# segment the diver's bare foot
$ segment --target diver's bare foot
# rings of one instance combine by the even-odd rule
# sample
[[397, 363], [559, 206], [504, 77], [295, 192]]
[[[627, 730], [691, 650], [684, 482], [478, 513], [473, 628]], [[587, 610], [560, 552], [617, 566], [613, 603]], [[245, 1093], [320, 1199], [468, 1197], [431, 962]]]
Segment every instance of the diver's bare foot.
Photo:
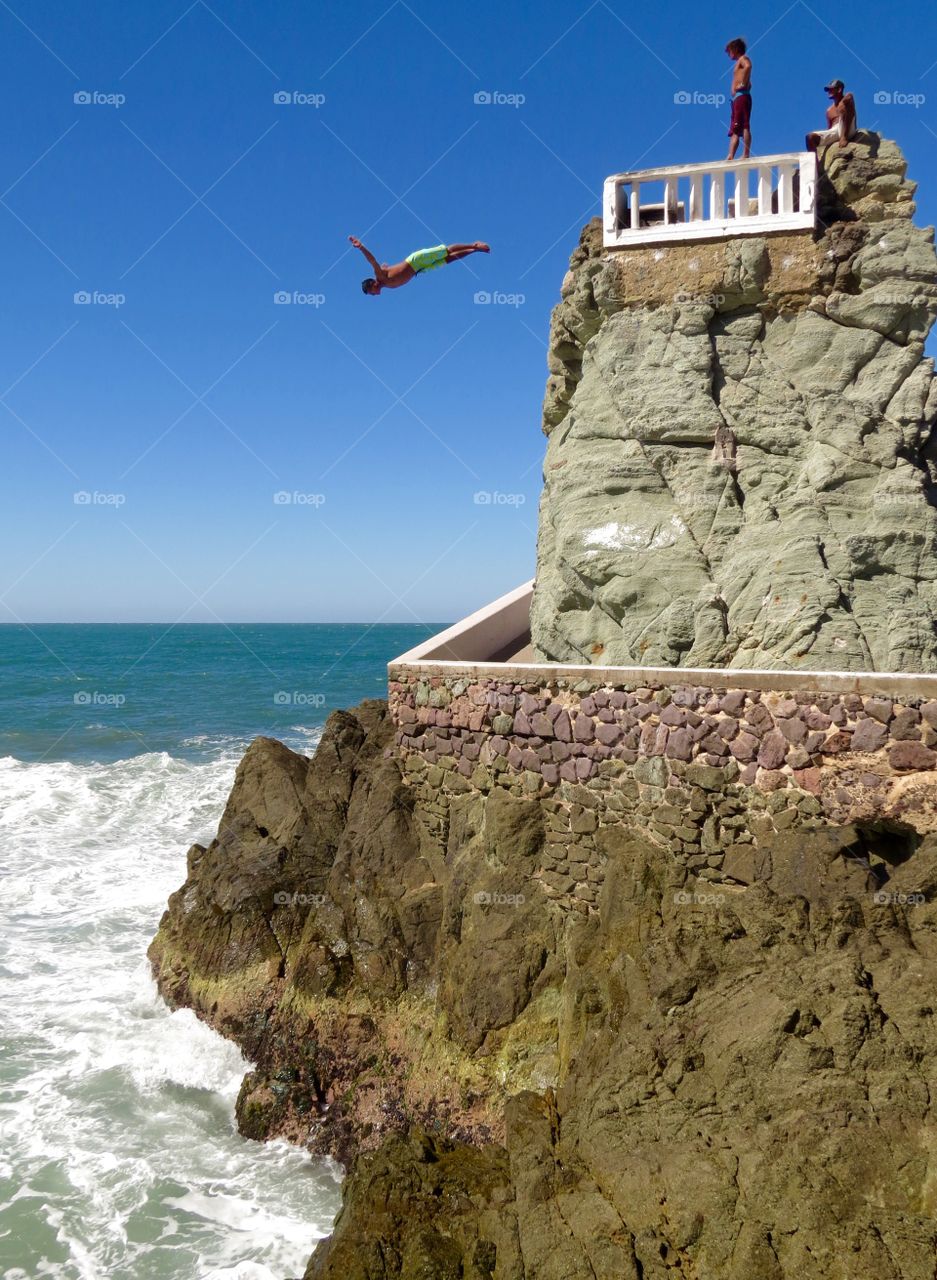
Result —
[[486, 252], [486, 253], [490, 252], [490, 246], [483, 242], [475, 242], [473, 247], [478, 251]]

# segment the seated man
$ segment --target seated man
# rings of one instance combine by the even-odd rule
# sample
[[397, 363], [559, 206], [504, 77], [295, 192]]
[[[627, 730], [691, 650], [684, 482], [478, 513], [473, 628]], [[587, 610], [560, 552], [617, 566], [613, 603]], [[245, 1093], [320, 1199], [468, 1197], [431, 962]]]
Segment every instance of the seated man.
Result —
[[855, 137], [857, 132], [857, 115], [853, 94], [844, 92], [845, 86], [841, 80], [834, 80], [824, 88], [831, 100], [831, 104], [827, 111], [827, 121], [829, 126], [826, 130], [807, 134], [806, 141], [807, 149], [816, 153], [820, 146], [826, 146], [834, 142], [841, 148], [845, 147], [849, 141]]
[[375, 272], [375, 278], [366, 278], [362, 283], [362, 291], [371, 296], [377, 296], [383, 288], [394, 289], [407, 283], [421, 273], [458, 260], [476, 252], [490, 252], [490, 246], [484, 243], [442, 245], [413, 252], [403, 261], [394, 265], [379, 264], [373, 255], [366, 249], [358, 238], [349, 235], [349, 242], [362, 252]]

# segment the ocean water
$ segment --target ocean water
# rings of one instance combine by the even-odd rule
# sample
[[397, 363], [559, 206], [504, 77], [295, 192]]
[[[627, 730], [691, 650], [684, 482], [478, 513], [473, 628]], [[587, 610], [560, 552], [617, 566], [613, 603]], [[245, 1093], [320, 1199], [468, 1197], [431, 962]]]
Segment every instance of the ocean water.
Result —
[[300, 1275], [316, 1240], [328, 1232], [339, 1204], [340, 1169], [283, 1144], [250, 1143], [237, 1135], [232, 1108], [246, 1063], [239, 1051], [184, 1011], [169, 1012], [157, 997], [144, 955], [169, 895], [182, 881], [187, 846], [212, 838], [241, 753], [254, 735], [268, 734], [311, 754], [330, 709], [384, 693], [386, 662], [439, 627], [377, 626], [41, 626], [0, 626], [0, 1276], [4, 1280], [278, 1280]]

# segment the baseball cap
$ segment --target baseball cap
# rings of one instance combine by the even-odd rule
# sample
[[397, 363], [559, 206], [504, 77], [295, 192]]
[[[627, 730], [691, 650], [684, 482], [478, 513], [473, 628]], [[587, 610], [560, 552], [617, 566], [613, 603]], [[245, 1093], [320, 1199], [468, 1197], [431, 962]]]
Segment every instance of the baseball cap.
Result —
[[845, 87], [843, 80], [835, 79], [824, 86], [824, 91], [839, 90], [843, 90]]

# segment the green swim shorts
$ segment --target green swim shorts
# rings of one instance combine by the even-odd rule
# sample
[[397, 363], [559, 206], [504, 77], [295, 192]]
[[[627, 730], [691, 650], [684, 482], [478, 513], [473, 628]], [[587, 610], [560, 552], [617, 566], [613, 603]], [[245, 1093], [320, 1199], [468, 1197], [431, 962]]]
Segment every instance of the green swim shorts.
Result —
[[405, 260], [411, 267], [416, 274], [439, 267], [445, 263], [448, 253], [448, 248], [445, 244], [434, 247], [417, 250], [407, 256]]

